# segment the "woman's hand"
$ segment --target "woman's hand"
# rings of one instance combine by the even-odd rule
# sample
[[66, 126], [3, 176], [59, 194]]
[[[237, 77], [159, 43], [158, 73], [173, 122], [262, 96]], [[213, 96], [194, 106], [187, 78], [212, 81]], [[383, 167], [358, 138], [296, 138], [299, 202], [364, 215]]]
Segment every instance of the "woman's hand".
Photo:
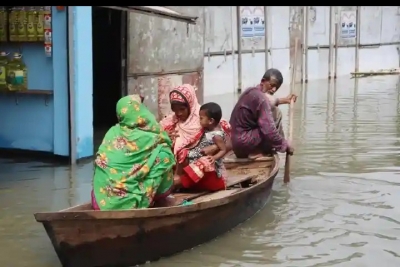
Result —
[[177, 131], [170, 131], [172, 132], [167, 132], [169, 137], [170, 137], [171, 140], [175, 140], [175, 138], [179, 137], [179, 135]]
[[212, 156], [216, 154], [219, 150], [218, 146], [216, 145], [210, 145], [212, 146], [208, 146], [202, 149], [201, 151], [204, 155], [208, 156]]
[[209, 164], [214, 164], [215, 162], [214, 157], [212, 156], [206, 156], [206, 160], [209, 161]]

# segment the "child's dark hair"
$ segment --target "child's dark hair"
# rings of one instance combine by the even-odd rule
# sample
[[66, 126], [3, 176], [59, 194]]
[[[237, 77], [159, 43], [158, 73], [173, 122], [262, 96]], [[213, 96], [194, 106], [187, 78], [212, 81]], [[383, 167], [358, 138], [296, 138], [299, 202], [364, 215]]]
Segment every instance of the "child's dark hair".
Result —
[[208, 102], [210, 103], [203, 104], [200, 109], [201, 110], [205, 110], [205, 112], [208, 118], [210, 118], [214, 119], [216, 125], [217, 124], [220, 122], [220, 121], [222, 117], [222, 112], [221, 108], [218, 104], [213, 102]]

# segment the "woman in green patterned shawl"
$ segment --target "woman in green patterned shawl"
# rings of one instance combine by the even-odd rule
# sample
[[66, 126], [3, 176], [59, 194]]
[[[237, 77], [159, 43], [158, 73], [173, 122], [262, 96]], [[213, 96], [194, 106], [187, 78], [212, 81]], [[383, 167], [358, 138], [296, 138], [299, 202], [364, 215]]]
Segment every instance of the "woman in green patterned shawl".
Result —
[[154, 116], [142, 103], [139, 95], [132, 95], [121, 98], [117, 104], [117, 116], [120, 122], [109, 129], [100, 145], [95, 162], [95, 170], [93, 182], [92, 205], [94, 210], [120, 210], [150, 208], [155, 200], [168, 196], [171, 192], [173, 184], [173, 173], [172, 168], [175, 164], [174, 156], [171, 150], [172, 143], [166, 132], [162, 131]]

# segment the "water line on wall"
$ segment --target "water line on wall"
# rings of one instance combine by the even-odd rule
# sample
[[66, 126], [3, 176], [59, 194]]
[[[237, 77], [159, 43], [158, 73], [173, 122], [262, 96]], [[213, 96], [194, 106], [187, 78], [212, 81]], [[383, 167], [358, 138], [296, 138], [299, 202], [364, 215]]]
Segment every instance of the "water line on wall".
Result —
[[268, 70], [269, 68], [269, 64], [268, 60], [269, 54], [268, 56], [269, 51], [268, 38], [268, 24], [269, 26], [268, 19], [268, 10], [269, 12], [268, 6], [264, 6], [264, 27], [265, 37], [264, 35], [265, 41], [264, 39], [265, 47], [265, 69]]
[[[231, 13], [230, 11], [231, 17], [231, 22], [233, 23], [230, 23], [231, 27], [231, 34], [232, 56], [233, 63], [234, 65], [235, 58], [235, 54], [234, 50], [235, 52], [234, 37], [233, 39], [234, 35], [234, 22], [233, 24], [234, 15], [233, 8], [231, 8]], [[238, 39], [238, 36], [237, 37]]]
[[238, 93], [241, 93], [242, 87], [242, 43], [241, 38], [242, 40], [241, 33], [241, 17], [240, 6], [238, 6], [236, 7], [237, 25], [237, 35], [238, 55], [238, 87], [237, 89]]
[[308, 7], [304, 6], [303, 6], [301, 10], [302, 10], [301, 17], [301, 22], [302, 28], [301, 35], [302, 33], [301, 51], [301, 60], [300, 73], [301, 71], [300, 78], [300, 82], [303, 83], [304, 79], [304, 69], [305, 45], [305, 27], [306, 29], [305, 22], [306, 24], [305, 15], [305, 9]]
[[356, 38], [355, 43], [356, 41], [355, 54], [355, 72], [358, 72], [359, 70], [359, 52], [360, 40], [360, 36], [361, 30], [360, 32], [361, 27], [360, 26], [361, 16], [360, 14], [361, 10], [361, 6], [357, 6], [356, 9]]
[[317, 19], [317, 12], [315, 7], [314, 6], [310, 6], [309, 9], [310, 13], [309, 11], [310, 15], [309, 16], [310, 18], [310, 22], [314, 23]]
[[306, 6], [305, 15], [305, 40], [304, 44], [305, 48], [305, 57], [304, 55], [305, 61], [304, 65], [305, 73], [304, 82], [307, 83], [308, 81], [308, 40], [309, 36], [308, 32], [309, 28], [309, 6]]
[[329, 6], [329, 44], [328, 63], [328, 79], [330, 80], [332, 77], [332, 52], [333, 46], [333, 30], [334, 16], [333, 7], [331, 6]]
[[339, 38], [339, 8], [337, 5], [335, 12], [335, 42], [334, 49], [335, 47], [334, 54], [335, 57], [334, 62], [334, 79], [338, 78], [337, 77], [338, 58], [338, 54]]
[[[233, 20], [234, 22], [234, 17], [236, 13], [233, 6], [230, 8], [230, 12], [231, 24], [230, 22], [231, 28], [231, 49], [232, 63], [231, 68], [232, 66], [232, 73], [234, 74], [235, 72], [235, 57], [236, 59], [235, 52], [235, 45], [234, 34], [235, 30]], [[234, 93], [235, 91], [235, 75], [232, 76], [234, 76], [233, 88], [232, 89]], [[238, 38], [238, 36], [235, 37]]]
[[[397, 49], [396, 47], [398, 55], [398, 60], [399, 66], [400, 68], [400, 46], [397, 46]], [[399, 78], [400, 80], [400, 75]]]

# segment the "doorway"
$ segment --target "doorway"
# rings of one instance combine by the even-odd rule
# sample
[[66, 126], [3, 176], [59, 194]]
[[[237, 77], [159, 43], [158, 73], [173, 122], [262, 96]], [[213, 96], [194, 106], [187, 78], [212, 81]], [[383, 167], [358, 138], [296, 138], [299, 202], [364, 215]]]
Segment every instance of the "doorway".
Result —
[[125, 67], [126, 57], [126, 37], [127, 13], [124, 11], [100, 7], [92, 7], [92, 16], [93, 70], [93, 119], [94, 141], [94, 146], [95, 154], [105, 134], [109, 128], [117, 123], [116, 112], [116, 102], [123, 96], [127, 94], [126, 89], [126, 71]]

